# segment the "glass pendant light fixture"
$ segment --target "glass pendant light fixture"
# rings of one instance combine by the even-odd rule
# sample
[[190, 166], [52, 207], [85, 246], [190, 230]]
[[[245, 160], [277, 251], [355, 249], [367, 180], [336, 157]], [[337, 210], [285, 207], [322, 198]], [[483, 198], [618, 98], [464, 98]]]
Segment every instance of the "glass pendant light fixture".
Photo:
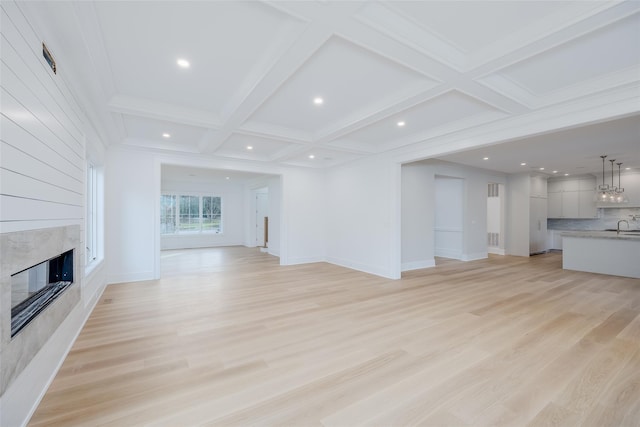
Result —
[[616, 195], [615, 197], [616, 199], [616, 203], [627, 203], [629, 202], [628, 198], [626, 194], [624, 194], [624, 189], [621, 185], [621, 168], [622, 162], [619, 162], [615, 164], [619, 165], [618, 166], [618, 186], [617, 186], [615, 191]]
[[600, 202], [607, 202], [609, 197], [609, 185], [605, 183], [605, 160], [608, 155], [601, 155], [602, 163], [602, 184], [598, 186], [598, 188], [596, 196], [596, 200]]
[[[624, 193], [624, 189], [621, 185], [621, 168], [622, 162], [615, 163], [616, 159], [609, 159], [611, 166], [611, 185], [605, 183], [605, 160], [608, 155], [600, 155], [603, 163], [602, 184], [598, 186], [596, 197], [596, 201], [602, 203], [609, 203], [613, 204], [624, 203], [628, 203], [628, 198]], [[614, 186], [614, 163], [618, 165], [618, 186]]]

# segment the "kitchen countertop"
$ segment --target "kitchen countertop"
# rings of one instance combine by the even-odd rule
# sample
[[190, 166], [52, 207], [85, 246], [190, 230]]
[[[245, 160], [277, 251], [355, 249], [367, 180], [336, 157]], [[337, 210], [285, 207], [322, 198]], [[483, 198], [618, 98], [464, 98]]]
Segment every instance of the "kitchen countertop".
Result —
[[564, 231], [560, 234], [567, 237], [586, 238], [608, 239], [625, 240], [640, 241], [640, 233], [636, 232], [630, 232], [628, 233], [623, 230], [618, 235], [616, 231], [588, 231]]

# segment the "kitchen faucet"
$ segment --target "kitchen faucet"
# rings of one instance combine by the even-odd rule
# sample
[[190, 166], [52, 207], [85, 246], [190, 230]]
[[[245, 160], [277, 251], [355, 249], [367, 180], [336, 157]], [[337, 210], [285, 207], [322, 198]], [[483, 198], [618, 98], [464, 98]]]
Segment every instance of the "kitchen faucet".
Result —
[[629, 229], [629, 224], [627, 220], [621, 219], [623, 220], [619, 220], [617, 224], [617, 234], [621, 233], [620, 232], [620, 223], [623, 222], [627, 224], [627, 229]]

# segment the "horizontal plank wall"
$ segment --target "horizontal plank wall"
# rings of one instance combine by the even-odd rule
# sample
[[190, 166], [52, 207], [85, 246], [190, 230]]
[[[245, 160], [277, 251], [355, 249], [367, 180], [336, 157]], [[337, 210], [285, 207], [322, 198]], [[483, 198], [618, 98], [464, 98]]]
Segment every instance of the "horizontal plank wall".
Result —
[[[84, 114], [74, 95], [73, 79], [63, 65], [58, 67], [58, 74], [54, 74], [42, 55], [42, 42], [46, 41], [55, 59], [57, 47], [44, 25], [40, 27], [24, 3], [3, 0], [0, 6], [0, 48], [1, 52], [0, 73], [0, 233], [18, 232], [71, 225], [80, 226], [81, 247], [84, 248], [87, 149], [94, 153], [91, 157], [100, 160], [103, 156], [104, 146]], [[89, 276], [85, 275], [84, 252], [77, 257], [81, 260], [80, 271], [81, 301], [75, 305], [65, 319], [31, 361], [0, 396], [0, 425], [13, 427], [26, 424], [104, 288], [106, 282], [103, 264], [98, 265]]]
[[83, 207], [85, 141], [82, 129], [83, 125], [78, 106], [61, 76], [53, 74], [41, 53], [41, 40], [16, 4], [2, 2], [1, 75], [1, 144], [2, 162], [0, 168], [0, 231], [4, 232], [73, 224], [82, 225]]

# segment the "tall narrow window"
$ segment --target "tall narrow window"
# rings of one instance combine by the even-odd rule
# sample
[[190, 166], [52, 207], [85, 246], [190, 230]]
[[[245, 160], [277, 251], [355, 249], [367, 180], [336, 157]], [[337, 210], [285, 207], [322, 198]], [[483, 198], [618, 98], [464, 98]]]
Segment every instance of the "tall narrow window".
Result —
[[219, 233], [221, 230], [221, 201], [220, 197], [206, 196], [202, 196], [202, 231], [213, 231]]
[[86, 265], [88, 265], [95, 261], [98, 255], [97, 252], [97, 198], [97, 172], [95, 166], [89, 162], [87, 165], [87, 171], [86, 208], [86, 231], [85, 235], [86, 245]]
[[179, 231], [200, 231], [200, 198], [197, 196], [187, 196], [181, 195], [179, 208], [180, 212], [179, 223]]
[[176, 208], [177, 210], [176, 195], [161, 195], [161, 218], [160, 225], [162, 234], [175, 233], [176, 229]]

